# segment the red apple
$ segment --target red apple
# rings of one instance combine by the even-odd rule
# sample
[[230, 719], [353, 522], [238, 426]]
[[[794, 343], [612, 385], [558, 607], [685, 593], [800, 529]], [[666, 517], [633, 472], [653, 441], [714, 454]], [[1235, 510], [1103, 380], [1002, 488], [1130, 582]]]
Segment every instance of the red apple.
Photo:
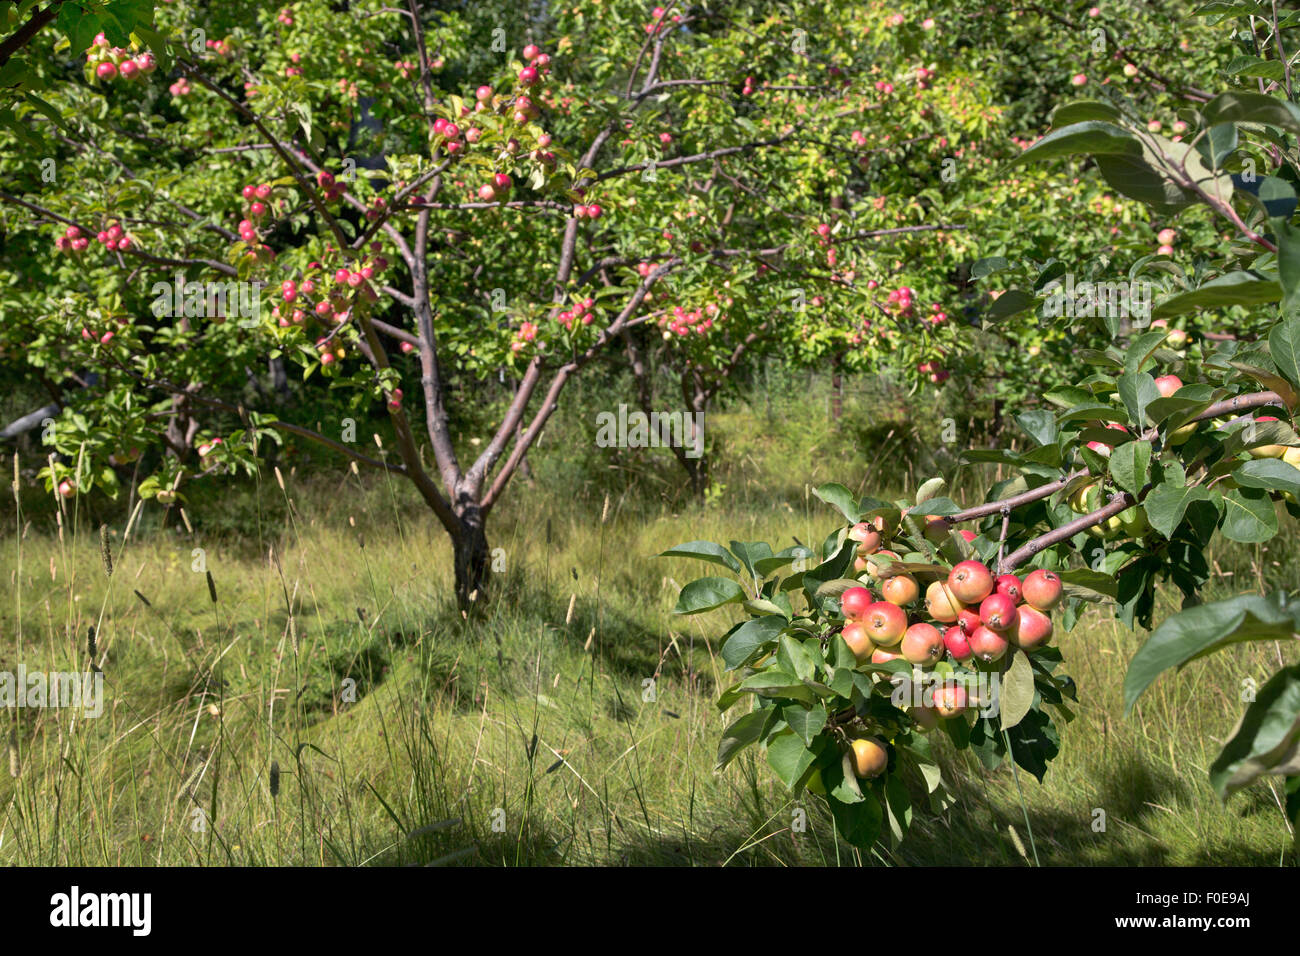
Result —
[[907, 614], [898, 606], [885, 601], [876, 601], [867, 608], [862, 621], [875, 644], [884, 647], [894, 646], [901, 640], [907, 628]]
[[922, 666], [932, 664], [941, 658], [945, 650], [945, 642], [942, 633], [933, 625], [926, 623], [916, 623], [907, 628], [902, 638], [900, 645], [901, 655], [911, 663]]
[[1006, 653], [1009, 642], [996, 632], [985, 626], [981, 626], [971, 633], [968, 639], [971, 650], [974, 656], [984, 663], [991, 663], [1001, 659]]
[[964, 609], [964, 605], [958, 600], [946, 583], [939, 581], [934, 581], [928, 586], [926, 594], [926, 605], [929, 616], [942, 623], [951, 623], [957, 621], [960, 613]]
[[919, 587], [915, 579], [910, 574], [901, 574], [885, 579], [881, 586], [883, 600], [901, 607], [913, 603], [919, 596]]
[[1007, 631], [1014, 625], [1017, 613], [1016, 606], [1013, 600], [1005, 594], [995, 593], [990, 595], [980, 604], [980, 617], [983, 624], [991, 629], [1000, 633]]
[[874, 600], [870, 591], [862, 587], [851, 587], [841, 594], [841, 609], [846, 618], [859, 619], [863, 617]]
[[1168, 397], [1172, 395], [1182, 387], [1183, 383], [1178, 376], [1171, 374], [1155, 378], [1155, 384], [1159, 392], [1162, 397]]
[[1052, 636], [1053, 626], [1050, 616], [1031, 605], [1025, 605], [1018, 609], [1017, 620], [1007, 635], [1011, 643], [1027, 651], [1036, 649], [1046, 644]]
[[969, 660], [973, 655], [969, 642], [967, 633], [961, 626], [952, 626], [945, 631], [943, 637], [945, 647], [954, 659], [959, 662]]
[[1040, 611], [1049, 611], [1057, 606], [1061, 600], [1063, 589], [1062, 581], [1056, 573], [1043, 569], [1037, 569], [1030, 573], [1024, 580], [1022, 591], [1025, 602]]
[[955, 597], [964, 604], [974, 604], [980, 602], [994, 590], [994, 580], [988, 568], [978, 561], [966, 560], [955, 565], [949, 574], [948, 585]]
[[933, 693], [934, 709], [941, 716], [947, 718], [956, 716], [962, 712], [968, 705], [967, 695], [964, 687], [958, 684], [943, 684], [935, 689]]
[[1020, 578], [1013, 574], [1005, 574], [998, 577], [996, 581], [996, 593], [1004, 594], [1012, 599], [1016, 605], [1023, 601], [1022, 584]]
[[875, 649], [875, 646], [866, 627], [859, 621], [849, 621], [842, 630], [841, 635], [859, 663], [869, 658]]

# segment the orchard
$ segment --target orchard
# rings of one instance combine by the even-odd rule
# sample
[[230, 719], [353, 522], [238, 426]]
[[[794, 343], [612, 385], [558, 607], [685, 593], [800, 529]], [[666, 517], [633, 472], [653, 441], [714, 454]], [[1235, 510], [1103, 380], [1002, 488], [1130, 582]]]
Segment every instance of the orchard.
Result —
[[419, 2], [0, 1], [0, 438], [15, 501], [1, 565], [14, 597], [0, 612], [0, 667], [102, 676], [108, 720], [13, 709], [0, 858], [18, 864], [312, 865], [589, 863], [1294, 864], [1300, 810], [1300, 563], [1293, 548], [1300, 514], [1300, 112], [1294, 84], [1300, 17], [1268, 4], [1012, 4], [946, 2], [652, 3], [580, 0], [539, 7]]

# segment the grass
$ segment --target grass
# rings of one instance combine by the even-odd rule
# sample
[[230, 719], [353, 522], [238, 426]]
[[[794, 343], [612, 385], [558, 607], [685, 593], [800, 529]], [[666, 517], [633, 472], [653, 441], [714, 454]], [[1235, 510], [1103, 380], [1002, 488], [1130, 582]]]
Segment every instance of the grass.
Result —
[[[450, 553], [444, 536], [407, 488], [338, 468], [269, 476], [249, 490], [194, 502], [184, 521], [149, 502], [126, 537], [126, 515], [109, 515], [114, 574], [106, 576], [95, 526], [71, 513], [58, 524], [47, 504], [30, 499], [0, 544], [0, 567], [12, 594], [0, 611], [1, 670], [84, 670], [92, 625], [108, 703], [98, 720], [69, 709], [11, 710], [5, 716], [17, 777], [0, 777], [0, 862], [23, 865], [362, 865], [366, 864], [617, 865], [787, 865], [839, 863], [1029, 865], [1024, 814], [1010, 770], [985, 772], [968, 753], [944, 752], [958, 801], [940, 817], [918, 811], [906, 843], [863, 859], [833, 837], [828, 815], [808, 796], [792, 799], [754, 755], [714, 774], [713, 759], [725, 719], [712, 704], [727, 681], [717, 654], [726, 614], [676, 619], [669, 614], [679, 586], [707, 566], [653, 555], [686, 539], [820, 541], [835, 519], [800, 480], [872, 481], [851, 407], [839, 429], [814, 420], [802, 442], [774, 423], [786, 412], [737, 405], [709, 420], [728, 457], [716, 476], [728, 493], [707, 507], [653, 489], [674, 480], [671, 464], [642, 454], [615, 461], [621, 477], [575, 472], [561, 439], [546, 447], [488, 527], [494, 551], [493, 600], [483, 616], [464, 621], [448, 601]], [[1224, 806], [1207, 785], [1207, 768], [1239, 714], [1242, 680], [1262, 681], [1289, 653], [1270, 645], [1245, 645], [1158, 681], [1130, 718], [1121, 716], [1124, 665], [1142, 639], [1096, 608], [1059, 641], [1081, 702], [1043, 785], [1020, 774], [1035, 845], [1042, 864], [1294, 864], [1277, 782], [1257, 784]], [[1217, 588], [1297, 586], [1294, 556], [1235, 548], [1216, 554]], [[574, 479], [563, 494], [545, 492], [560, 473]], [[1175, 608], [1167, 594], [1157, 621]]]

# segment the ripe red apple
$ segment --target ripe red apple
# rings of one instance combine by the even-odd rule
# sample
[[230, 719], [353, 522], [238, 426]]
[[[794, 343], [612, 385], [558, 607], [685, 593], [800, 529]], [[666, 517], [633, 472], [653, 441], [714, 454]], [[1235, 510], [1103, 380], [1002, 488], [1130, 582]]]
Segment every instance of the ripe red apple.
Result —
[[964, 609], [964, 605], [959, 601], [945, 582], [935, 581], [928, 586], [926, 594], [926, 606], [929, 616], [942, 623], [951, 623], [957, 621], [960, 613]]
[[841, 632], [841, 636], [854, 654], [858, 662], [867, 660], [876, 648], [866, 628], [861, 622], [851, 621], [844, 626]]
[[933, 664], [942, 657], [946, 647], [943, 635], [936, 627], [927, 623], [916, 623], [907, 628], [900, 643], [900, 649], [903, 657], [911, 663], [922, 666]]
[[886, 579], [881, 586], [883, 600], [901, 607], [916, 601], [920, 594], [918, 585], [915, 579], [909, 574], [901, 574]]
[[1179, 377], [1172, 374], [1155, 378], [1155, 384], [1159, 392], [1162, 397], [1168, 397], [1172, 395], [1182, 387], [1183, 383]]
[[1010, 630], [1015, 622], [1017, 611], [1014, 601], [1005, 594], [995, 593], [985, 598], [980, 607], [980, 618], [984, 625], [1000, 633]]
[[1051, 638], [1053, 631], [1052, 620], [1048, 614], [1030, 605], [1025, 605], [1018, 609], [1017, 620], [1007, 635], [1011, 643], [1027, 651], [1036, 649], [1046, 644]]
[[968, 705], [967, 695], [964, 687], [958, 684], [944, 684], [934, 689], [933, 693], [934, 709], [942, 717], [948, 718], [956, 716], [962, 712]]
[[61, 481], [57, 488], [58, 493], [65, 498], [72, 498], [76, 493], [76, 486], [74, 482], [65, 479]]
[[968, 660], [974, 655], [970, 647], [967, 633], [962, 627], [953, 625], [946, 630], [943, 637], [946, 649], [956, 661], [961, 662]]
[[1043, 569], [1036, 569], [1025, 578], [1022, 588], [1023, 597], [1026, 603], [1041, 611], [1049, 611], [1059, 604], [1063, 591], [1062, 581], [1056, 573]]
[[982, 623], [977, 609], [963, 608], [959, 613], [957, 620], [957, 625], [968, 634], [981, 625]]
[[846, 618], [861, 619], [875, 599], [869, 590], [863, 587], [851, 587], [841, 594], [841, 609]]
[[885, 601], [877, 601], [870, 605], [861, 620], [875, 644], [885, 648], [899, 643], [908, 626], [907, 615], [900, 607]]
[[541, 52], [538, 46], [534, 44], [527, 44], [522, 50], [522, 56], [525, 61], [531, 61], [538, 57]]
[[1023, 599], [1021, 579], [1013, 574], [1005, 574], [998, 577], [996, 581], [996, 593], [1004, 594], [1012, 599], [1013, 603], [1020, 604]]
[[531, 86], [536, 84], [540, 77], [537, 69], [530, 67], [526, 67], [519, 72], [518, 77], [520, 83], [525, 86]]
[[969, 645], [975, 657], [985, 663], [991, 663], [1001, 659], [1006, 653], [1009, 642], [996, 632], [985, 626], [981, 626], [971, 633], [968, 639]]
[[948, 585], [955, 597], [964, 604], [974, 604], [980, 602], [994, 590], [994, 580], [988, 568], [978, 561], [966, 560], [955, 565], [949, 574]]
[[888, 752], [884, 743], [878, 738], [864, 739], [860, 738], [852, 741], [851, 746], [854, 769], [857, 776], [864, 779], [873, 778], [883, 773], [888, 764]]
[[865, 522], [860, 522], [851, 527], [847, 535], [850, 539], [859, 542], [858, 553], [861, 556], [872, 554], [879, 550], [881, 539], [881, 534]]

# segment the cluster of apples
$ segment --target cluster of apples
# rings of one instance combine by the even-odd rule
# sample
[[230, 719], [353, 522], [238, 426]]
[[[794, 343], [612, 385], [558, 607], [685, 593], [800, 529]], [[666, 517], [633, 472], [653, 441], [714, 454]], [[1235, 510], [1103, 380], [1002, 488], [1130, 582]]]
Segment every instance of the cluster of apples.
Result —
[[[946, 654], [961, 664], [975, 659], [989, 665], [1003, 658], [1010, 646], [1032, 651], [1044, 646], [1054, 633], [1050, 613], [1061, 601], [1063, 586], [1058, 574], [1039, 568], [1022, 580], [1012, 573], [996, 577], [982, 562], [966, 559], [953, 567], [946, 580], [932, 581], [924, 595], [924, 613], [931, 621], [910, 619], [907, 609], [921, 603], [920, 585], [912, 575], [906, 572], [880, 577], [880, 599], [864, 586], [849, 587], [841, 596], [841, 610], [847, 620], [840, 634], [859, 661], [885, 662], [901, 658], [917, 666], [934, 665]], [[860, 523], [849, 534], [866, 536], [868, 546], [879, 540], [877, 530]]]
[[140, 79], [156, 70], [156, 60], [149, 51], [134, 55], [126, 49], [111, 46], [103, 33], [99, 33], [95, 38], [87, 53], [87, 62], [97, 80], [110, 81], [120, 78], [128, 81]]
[[[1059, 575], [1044, 569], [1033, 570], [1023, 581], [1011, 573], [995, 578], [989, 568], [977, 561], [969, 560], [954, 565], [946, 580], [936, 580], [928, 586], [924, 600], [925, 615], [947, 628], [942, 631], [934, 622], [911, 620], [906, 608], [920, 601], [920, 587], [909, 573], [896, 574], [882, 580], [880, 601], [865, 587], [850, 587], [841, 596], [841, 609], [847, 620], [840, 633], [858, 660], [882, 663], [902, 658], [917, 666], [934, 665], [946, 654], [957, 662], [997, 663], [1012, 646], [1031, 652], [1046, 645], [1054, 632], [1050, 613], [1060, 602], [1064, 589]], [[912, 711], [919, 723], [933, 723], [936, 717], [954, 717], [965, 710], [969, 702], [963, 685], [947, 681], [933, 690], [933, 705]], [[852, 766], [860, 778], [872, 778], [884, 772], [888, 763], [887, 745], [877, 737], [863, 737], [850, 741]]]

